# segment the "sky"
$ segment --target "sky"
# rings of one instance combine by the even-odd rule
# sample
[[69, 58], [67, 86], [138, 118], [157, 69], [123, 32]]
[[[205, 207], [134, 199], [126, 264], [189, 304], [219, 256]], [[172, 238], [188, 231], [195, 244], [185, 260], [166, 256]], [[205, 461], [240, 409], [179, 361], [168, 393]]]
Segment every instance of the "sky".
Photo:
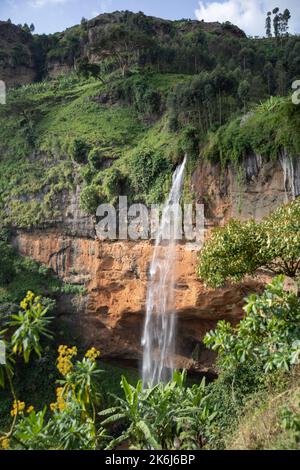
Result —
[[300, 0], [206, 0], [202, 1], [196, 0], [0, 0], [0, 20], [6, 20], [10, 17], [14, 24], [35, 23], [37, 33], [51, 33], [63, 30], [80, 22], [82, 17], [90, 19], [102, 13], [119, 10], [142, 11], [146, 14], [168, 19], [175, 19], [188, 18], [209, 21], [230, 21], [240, 27], [249, 35], [264, 35], [264, 28], [266, 12], [277, 6], [283, 10], [288, 7], [293, 15], [290, 24], [290, 33], [300, 33]]

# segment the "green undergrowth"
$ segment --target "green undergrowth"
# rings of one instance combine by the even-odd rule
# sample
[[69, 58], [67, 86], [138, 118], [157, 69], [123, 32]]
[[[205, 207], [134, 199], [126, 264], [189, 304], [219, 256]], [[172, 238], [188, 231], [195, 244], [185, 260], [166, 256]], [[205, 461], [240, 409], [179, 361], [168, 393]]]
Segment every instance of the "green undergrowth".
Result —
[[3, 224], [25, 228], [60, 222], [64, 197], [79, 185], [81, 189], [81, 209], [87, 214], [93, 214], [100, 203], [116, 203], [119, 195], [128, 195], [130, 202], [161, 203], [169, 191], [173, 171], [184, 155], [188, 154], [187, 175], [183, 200], [190, 202], [193, 197], [189, 188], [189, 178], [199, 160], [199, 148], [203, 158], [221, 162], [223, 167], [230, 162], [240, 168], [243, 158], [251, 152], [261, 155], [265, 159], [278, 158], [280, 151], [286, 149], [292, 157], [300, 154], [300, 139], [298, 130], [300, 123], [300, 107], [292, 104], [291, 98], [271, 98], [243, 117], [235, 118], [215, 132], [204, 136], [198, 127], [188, 123], [176, 131], [170, 127], [170, 112], [168, 98], [177, 85], [190, 82], [190, 75], [147, 73], [132, 69], [128, 77], [123, 78], [116, 72], [105, 75], [105, 83], [94, 78], [82, 79], [75, 74], [11, 90], [8, 94], [8, 104], [0, 109], [0, 216]]
[[[61, 220], [62, 194], [72, 191], [79, 183], [82, 190], [81, 206], [85, 213], [93, 213], [100, 202], [114, 202], [119, 194], [128, 194], [132, 200], [143, 202], [161, 202], [168, 190], [171, 174], [178, 159], [182, 158], [182, 150], [178, 145], [179, 135], [170, 133], [165, 115], [166, 96], [170, 89], [185, 78], [181, 75], [167, 74], [162, 75], [151, 73], [146, 78], [135, 73], [122, 81], [117, 74], [107, 75], [105, 84], [92, 78], [83, 79], [73, 75], [22, 87], [8, 92], [8, 104], [0, 108], [0, 214], [3, 224], [25, 228]], [[137, 184], [137, 174], [149, 179], [146, 185]], [[109, 103], [100, 101], [103, 94], [108, 96]], [[140, 162], [149, 159], [148, 166], [143, 167]], [[148, 95], [148, 109], [143, 106]], [[142, 155], [141, 161], [136, 155]]]
[[242, 161], [245, 156], [254, 153], [261, 156], [266, 160], [277, 159], [281, 151], [285, 149], [292, 156], [300, 156], [300, 107], [293, 104], [291, 98], [270, 98], [268, 101], [258, 106], [246, 116], [237, 118], [221, 128], [213, 134], [209, 135], [207, 144], [203, 153], [204, 157], [216, 161], [221, 161], [223, 166], [230, 162], [237, 165]]
[[299, 450], [300, 442], [300, 397], [299, 374], [299, 367], [297, 367], [289, 373], [276, 374], [267, 387], [249, 398], [243, 411], [243, 415], [239, 420], [237, 425], [230, 435], [225, 438], [227, 449], [244, 450]]
[[0, 321], [2, 315], [4, 316], [8, 313], [15, 310], [20, 302], [26, 295], [27, 291], [32, 291], [37, 295], [53, 298], [54, 299], [61, 294], [84, 295], [86, 291], [84, 286], [64, 283], [58, 278], [50, 268], [40, 264], [29, 258], [18, 255], [14, 250], [6, 241], [0, 240], [0, 254], [3, 264], [0, 268]]
[[[57, 345], [50, 342], [43, 347], [45, 347], [45, 353], [41, 359], [35, 358], [28, 364], [24, 364], [21, 360], [20, 364], [16, 364], [15, 371], [14, 380], [16, 392], [18, 398], [33, 406], [38, 410], [43, 408], [45, 404], [49, 404], [55, 401], [55, 389], [49, 387], [49, 383], [53, 383], [60, 378], [56, 367], [57, 351], [56, 353]], [[122, 397], [123, 392], [121, 386], [121, 377], [125, 374], [131, 384], [135, 386], [138, 380], [138, 373], [135, 369], [116, 366], [107, 362], [103, 362], [100, 357], [98, 365], [102, 372], [99, 376], [97, 382], [97, 389], [101, 398], [101, 403], [103, 407], [109, 407], [113, 405], [115, 400], [114, 396]], [[12, 400], [9, 391], [0, 389], [0, 429], [8, 429], [11, 423], [10, 414], [10, 410], [12, 406]], [[60, 331], [59, 333], [64, 335], [64, 341], [69, 333]], [[46, 413], [50, 415], [49, 408]], [[81, 353], [80, 347], [78, 352]]]

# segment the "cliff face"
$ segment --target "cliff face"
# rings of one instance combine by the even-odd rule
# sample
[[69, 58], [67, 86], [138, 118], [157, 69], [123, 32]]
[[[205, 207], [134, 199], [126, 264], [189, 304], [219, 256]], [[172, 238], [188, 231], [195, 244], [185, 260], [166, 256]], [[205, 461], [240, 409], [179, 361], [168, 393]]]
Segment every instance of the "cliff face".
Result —
[[[209, 33], [217, 38], [226, 37], [230, 39], [246, 39], [245, 33], [236, 26], [228, 24], [222, 24], [217, 22], [209, 23], [187, 20], [178, 22], [152, 17], [147, 17], [141, 13], [133, 13], [125, 11], [98, 15], [90, 21], [84, 20], [82, 24], [69, 28], [63, 32], [47, 36], [33, 36], [22, 28], [8, 22], [0, 21], [0, 79], [5, 81], [9, 88], [34, 82], [39, 75], [46, 75], [51, 78], [56, 78], [62, 75], [66, 75], [77, 69], [78, 63], [81, 59], [86, 58], [92, 63], [103, 63], [103, 53], [99, 44], [99, 38], [107, 29], [125, 25], [135, 29], [140, 36], [146, 33], [149, 42], [148, 48], [152, 40], [157, 44], [167, 44], [175, 33], [181, 41], [189, 33]], [[136, 50], [129, 52], [135, 56], [139, 55], [139, 46], [137, 41]], [[113, 40], [123, 42], [116, 36]]]
[[23, 85], [34, 82], [36, 75], [36, 70], [31, 49], [32, 45], [32, 35], [25, 32], [20, 28], [9, 23], [0, 21], [0, 80], [4, 81], [8, 87], [13, 87]]
[[[76, 191], [67, 209], [69, 220], [60, 230], [50, 228], [38, 231], [18, 231], [15, 238], [15, 244], [20, 253], [49, 266], [65, 281], [74, 284], [84, 284], [87, 288], [87, 295], [74, 307], [68, 302], [61, 302], [59, 306], [61, 319], [69, 325], [71, 330], [87, 344], [94, 344], [101, 349], [104, 357], [137, 362], [141, 357], [140, 339], [143, 326], [148, 275], [153, 248], [151, 242], [104, 242], [84, 233], [83, 227], [92, 227], [92, 220], [87, 221], [78, 208]], [[222, 173], [220, 166], [202, 161], [192, 177], [193, 188], [198, 200], [205, 203], [207, 228], [224, 223], [231, 217], [247, 218], [252, 217], [259, 219], [298, 192], [299, 168], [284, 153], [280, 161], [263, 163], [259, 157], [252, 155], [245, 160], [245, 180], [239, 182], [235, 170], [229, 167]], [[177, 362], [178, 366], [199, 370], [203, 372], [212, 372], [213, 355], [201, 346], [202, 336], [222, 318], [236, 324], [243, 315], [242, 309], [244, 298], [250, 293], [261, 289], [266, 279], [249, 280], [237, 286], [214, 290], [206, 288], [196, 277], [197, 250], [188, 244], [177, 245], [176, 289], [176, 307], [178, 319], [178, 341]]]
[[[104, 358], [137, 361], [142, 356], [140, 342], [145, 310], [145, 303], [148, 275], [152, 252], [151, 242], [105, 242], [98, 240], [72, 237], [51, 230], [32, 233], [26, 232], [17, 233], [14, 243], [21, 254], [32, 258], [51, 267], [65, 282], [87, 285], [87, 296], [74, 308], [66, 302], [59, 305], [61, 318], [69, 324], [71, 330], [87, 344], [93, 344], [100, 348]], [[201, 348], [201, 341], [204, 334], [214, 326], [217, 320], [224, 318], [235, 323], [241, 318], [243, 298], [258, 287], [258, 283], [250, 281], [233, 289], [229, 287], [215, 291], [204, 287], [195, 276], [197, 253], [184, 245], [178, 245], [177, 249], [176, 288], [176, 306], [178, 317], [178, 349], [177, 362], [179, 366], [199, 369], [206, 372], [212, 364], [213, 355]]]
[[251, 154], [244, 158], [244, 168], [239, 172], [231, 165], [223, 169], [220, 163], [213, 164], [204, 160], [199, 164], [192, 178], [192, 189], [198, 202], [204, 204], [206, 217], [209, 227], [223, 225], [231, 218], [246, 220], [252, 218], [259, 221], [279, 206], [300, 195], [300, 167], [299, 158], [292, 158], [284, 150], [277, 160], [265, 161], [259, 155]]

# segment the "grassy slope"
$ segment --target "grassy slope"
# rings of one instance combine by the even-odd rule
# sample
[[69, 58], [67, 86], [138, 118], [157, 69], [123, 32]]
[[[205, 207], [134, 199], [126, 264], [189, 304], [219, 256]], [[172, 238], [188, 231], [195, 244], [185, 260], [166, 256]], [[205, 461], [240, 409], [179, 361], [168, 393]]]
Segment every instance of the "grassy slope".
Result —
[[283, 450], [300, 449], [299, 434], [289, 426], [285, 427], [285, 422], [286, 410], [293, 413], [294, 419], [297, 415], [298, 426], [299, 426], [300, 406], [300, 370], [298, 366], [288, 373], [279, 379], [277, 385], [266, 392], [250, 397], [249, 402], [246, 407], [245, 415], [240, 419], [233, 435], [227, 438], [227, 449], [242, 450]]
[[244, 119], [238, 118], [232, 121], [227, 125], [222, 127], [215, 133], [210, 135], [205, 149], [203, 154], [208, 158], [214, 160], [221, 160], [224, 165], [230, 161], [238, 164], [247, 153], [254, 152], [260, 155], [265, 159], [278, 158], [279, 152], [284, 148], [293, 156], [300, 156], [300, 106], [297, 106], [292, 103], [291, 97], [285, 98], [272, 98], [263, 104], [259, 105]]
[[[63, 190], [70, 190], [78, 183], [83, 187], [95, 183], [97, 192], [106, 176], [117, 170], [125, 180], [128, 193], [134, 200], [146, 200], [149, 204], [162, 199], [169, 188], [171, 172], [166, 170], [143, 194], [128, 185], [133, 170], [130, 164], [132, 155], [147, 148], [163, 156], [173, 164], [177, 160], [181, 135], [169, 132], [166, 111], [159, 119], [147, 121], [135, 108], [117, 101], [113, 104], [100, 104], [96, 99], [110, 88], [93, 79], [83, 80], [71, 76], [24, 87], [9, 93], [8, 106], [0, 108], [0, 196], [0, 215], [2, 222], [21, 227], [30, 227], [48, 220], [55, 220], [60, 216], [59, 196]], [[230, 160], [238, 164], [247, 152], [252, 151], [262, 155], [264, 159], [275, 158], [284, 146], [292, 155], [300, 155], [300, 107], [292, 104], [290, 98], [274, 98], [259, 106], [241, 122], [241, 118], [235, 119], [209, 136], [203, 153], [205, 157], [215, 160], [221, 160], [224, 165]], [[75, 139], [83, 139], [91, 149], [95, 147], [102, 149], [112, 157], [112, 169], [91, 171], [88, 164], [79, 166], [72, 159], [72, 150]], [[170, 90], [179, 82], [188, 80], [189, 76], [169, 74], [149, 74], [147, 78], [148, 86], [160, 92], [164, 103]], [[113, 75], [107, 78], [109, 83], [119, 80]]]
[[[0, 214], [2, 221], [21, 227], [33, 226], [46, 220], [53, 219], [59, 215], [58, 195], [65, 189], [71, 189], [77, 181], [83, 183], [78, 173], [78, 166], [72, 160], [72, 148], [75, 139], [83, 139], [90, 147], [111, 148], [114, 155], [118, 157], [112, 164], [126, 175], [128, 168], [126, 161], [134, 149], [138, 149], [140, 145], [162, 149], [171, 153], [177, 137], [169, 135], [164, 117], [160, 123], [146, 124], [134, 108], [117, 103], [111, 106], [100, 104], [93, 99], [105, 91], [105, 87], [101, 82], [93, 80], [80, 80], [75, 75], [58, 80], [31, 85], [10, 92], [8, 99], [8, 107], [0, 107], [0, 146], [2, 150], [0, 160]], [[181, 75], [152, 75], [153, 87], [163, 93], [183, 79]]]

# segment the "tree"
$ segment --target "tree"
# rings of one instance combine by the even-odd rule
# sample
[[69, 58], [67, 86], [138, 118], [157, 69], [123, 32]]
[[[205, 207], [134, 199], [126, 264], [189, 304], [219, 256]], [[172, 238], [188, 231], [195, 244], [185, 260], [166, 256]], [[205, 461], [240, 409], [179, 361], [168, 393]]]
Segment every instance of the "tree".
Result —
[[240, 59], [243, 66], [244, 72], [245, 72], [247, 68], [249, 68], [254, 64], [255, 60], [255, 54], [254, 50], [250, 47], [245, 47], [240, 51], [239, 55], [239, 59]]
[[95, 53], [99, 54], [103, 58], [113, 58], [119, 66], [122, 72], [122, 76], [124, 77], [129, 66], [135, 55], [140, 55], [141, 50], [150, 47], [153, 43], [148, 35], [135, 31], [123, 25], [118, 25], [114, 24], [107, 28], [101, 32], [96, 42], [96, 46], [94, 48]]
[[216, 229], [211, 238], [204, 246], [199, 256], [198, 273], [200, 278], [209, 285], [213, 287], [222, 287], [226, 281], [237, 282], [241, 281], [246, 274], [254, 275], [258, 268], [264, 268], [275, 274], [283, 274], [294, 279], [300, 275], [300, 198], [289, 204], [281, 207], [272, 214], [259, 223], [252, 221], [244, 223], [234, 220], [230, 222], [223, 228]]
[[290, 18], [291, 20], [291, 14], [289, 10], [287, 9], [285, 9], [282, 16], [283, 26], [282, 30], [284, 35], [288, 35], [289, 23]]
[[271, 17], [272, 13], [270, 12], [268, 12], [267, 15], [265, 27], [266, 29], [266, 34], [268, 38], [272, 37], [271, 24]]
[[35, 27], [33, 23], [32, 22], [30, 26], [29, 29], [30, 27], [30, 31], [32, 34], [35, 30]]
[[299, 362], [300, 352], [299, 330], [300, 312], [300, 300], [294, 293], [284, 291], [284, 276], [279, 276], [269, 285], [261, 296], [253, 295], [246, 299], [244, 310], [246, 315], [236, 329], [224, 321], [219, 322], [215, 331], [209, 332], [204, 338], [204, 344], [218, 353], [218, 365], [225, 371], [234, 371], [240, 364], [249, 368], [254, 364], [260, 364], [265, 372], [270, 372], [277, 369], [289, 370], [293, 366]]
[[243, 80], [239, 85], [238, 91], [238, 95], [239, 99], [243, 102], [244, 108], [244, 115], [246, 112], [246, 104], [249, 98], [250, 89], [250, 85], [248, 81], [247, 80]]
[[273, 17], [273, 22], [274, 34], [276, 38], [278, 38], [280, 33], [280, 18], [278, 14], [279, 13], [279, 9], [278, 7], [273, 10], [274, 19]]

